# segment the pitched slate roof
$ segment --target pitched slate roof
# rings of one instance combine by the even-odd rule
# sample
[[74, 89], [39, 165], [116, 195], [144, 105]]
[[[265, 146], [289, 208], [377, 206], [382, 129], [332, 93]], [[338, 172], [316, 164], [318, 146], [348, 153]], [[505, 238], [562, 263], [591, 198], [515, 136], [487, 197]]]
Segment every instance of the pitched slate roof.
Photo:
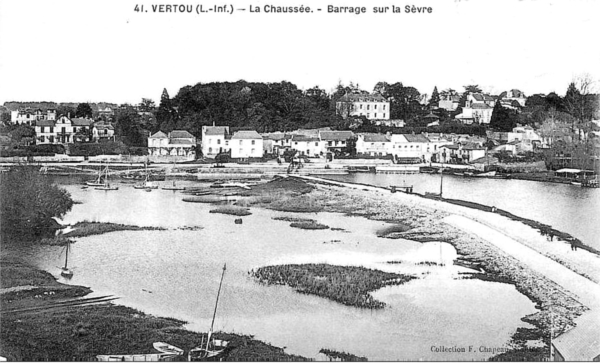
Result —
[[262, 139], [262, 136], [255, 131], [253, 130], [245, 130], [241, 131], [238, 131], [233, 134], [232, 139]]
[[298, 134], [292, 136], [292, 141], [297, 142], [317, 142], [321, 140], [318, 138], [319, 137], [307, 135]]
[[170, 138], [169, 140], [169, 144], [193, 144], [192, 140], [191, 140], [188, 138]]
[[152, 138], [168, 138], [166, 134], [164, 132], [160, 131], [159, 131], [149, 137]]
[[192, 134], [185, 130], [173, 130], [169, 135], [170, 138], [192, 138], [193, 140], [194, 136]]
[[348, 139], [353, 137], [355, 134], [351, 131], [321, 131], [320, 134], [321, 140], [328, 141], [345, 141]]
[[490, 109], [491, 107], [489, 105], [485, 104], [473, 103], [471, 106], [471, 108], [476, 109]]
[[229, 128], [226, 126], [207, 126], [205, 129], [205, 135], [221, 135], [228, 134], [229, 132]]
[[465, 150], [484, 150], [485, 148], [476, 143], [470, 142], [466, 142], [463, 146], [462, 148]]
[[429, 143], [430, 141], [428, 138], [421, 134], [411, 135], [413, 134], [405, 134], [404, 136], [407, 140], [409, 142], [414, 142]]
[[484, 101], [484, 98], [482, 94], [477, 93], [473, 93], [472, 95], [475, 100], [480, 101]]
[[386, 135], [380, 134], [364, 134], [363, 137], [364, 142], [389, 142], [390, 140], [388, 139]]
[[576, 320], [576, 327], [570, 330], [553, 340], [553, 344], [560, 354], [568, 361], [591, 361], [600, 356], [600, 335], [597, 334], [600, 329], [600, 324], [597, 315], [587, 313], [587, 315]]
[[379, 94], [346, 94], [339, 99], [338, 102], [387, 102], [387, 101], [384, 97]]
[[74, 126], [91, 126], [93, 122], [93, 120], [82, 118], [72, 118], [71, 120], [71, 124]]

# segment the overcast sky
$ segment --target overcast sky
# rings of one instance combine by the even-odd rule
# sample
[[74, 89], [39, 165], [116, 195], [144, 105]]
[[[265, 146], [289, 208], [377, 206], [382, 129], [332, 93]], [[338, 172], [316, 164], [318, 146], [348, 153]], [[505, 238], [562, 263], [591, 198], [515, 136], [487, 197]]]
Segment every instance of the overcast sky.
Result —
[[[600, 80], [600, 44], [598, 40], [600, 0], [415, 0], [411, 2], [395, 2], [400, 6], [415, 4], [433, 6], [433, 14], [328, 14], [324, 12], [309, 14], [253, 14], [237, 12], [233, 14], [152, 14], [150, 2], [144, 2], [147, 13], [134, 13], [135, 1], [96, 1], [0, 0], [0, 101], [29, 101], [138, 103], [142, 97], [159, 100], [163, 87], [174, 97], [180, 87], [200, 82], [245, 80], [267, 82], [289, 81], [305, 89], [316, 85], [330, 92], [339, 81], [356, 83], [369, 92], [378, 81], [397, 82], [416, 87], [420, 92], [430, 94], [434, 86], [460, 90], [466, 84], [479, 84], [484, 90], [495, 94], [517, 87], [527, 94], [556, 92], [563, 95], [573, 76], [587, 72], [596, 80]], [[257, 1], [233, 0], [234, 6], [247, 8], [251, 5], [308, 5], [326, 10], [328, 4], [343, 6], [390, 6], [391, 1], [367, 0], [310, 0], [302, 1], [289, 0]], [[222, 4], [226, 2], [203, 0], [184, 4]]]

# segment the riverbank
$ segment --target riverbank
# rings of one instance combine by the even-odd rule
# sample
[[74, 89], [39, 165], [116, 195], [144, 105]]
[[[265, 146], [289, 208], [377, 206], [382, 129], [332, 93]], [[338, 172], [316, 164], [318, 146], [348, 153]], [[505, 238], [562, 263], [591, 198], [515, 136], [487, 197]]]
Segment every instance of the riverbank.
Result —
[[555, 337], [574, 325], [573, 320], [587, 309], [566, 290], [544, 276], [532, 270], [519, 261], [482, 239], [466, 233], [442, 220], [451, 214], [415, 199], [405, 200], [389, 199], [389, 193], [379, 188], [363, 188], [368, 192], [320, 181], [309, 183], [316, 188], [309, 193], [298, 195], [284, 195], [274, 203], [263, 204], [262, 207], [279, 210], [286, 206], [293, 206], [293, 211], [314, 210], [317, 205], [320, 211], [341, 213], [394, 223], [408, 227], [405, 232], [399, 231], [394, 235], [416, 241], [445, 241], [453, 245], [462, 259], [476, 262], [486, 274], [514, 285], [523, 294], [536, 303], [539, 312], [522, 318], [523, 321], [533, 324], [535, 328], [526, 334], [527, 339], [523, 339], [522, 331], [515, 332], [511, 344], [513, 348], [499, 357], [508, 357], [512, 359], [541, 360], [548, 356], [549, 335], [551, 331]]
[[[187, 351], [197, 346], [207, 334], [193, 332], [183, 328], [185, 322], [169, 318], [164, 318], [148, 315], [131, 308], [106, 303], [61, 307], [60, 303], [67, 298], [80, 298], [91, 292], [90, 288], [60, 284], [52, 275], [10, 258], [2, 257], [0, 261], [2, 268], [0, 294], [0, 301], [2, 308], [2, 328], [0, 332], [0, 355], [10, 360], [23, 361], [94, 361], [96, 355], [115, 354], [132, 354], [157, 353], [152, 346], [153, 342], [164, 341]], [[257, 340], [250, 336], [218, 332], [213, 335], [218, 339], [229, 340], [229, 345], [223, 356], [223, 360], [232, 361], [303, 361], [308, 359], [300, 356], [287, 354], [282, 349]]]

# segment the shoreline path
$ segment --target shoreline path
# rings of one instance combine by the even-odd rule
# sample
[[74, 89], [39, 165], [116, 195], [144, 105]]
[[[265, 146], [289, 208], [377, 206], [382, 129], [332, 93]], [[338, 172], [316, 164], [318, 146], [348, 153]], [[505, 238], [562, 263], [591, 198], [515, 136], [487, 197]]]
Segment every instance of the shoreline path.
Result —
[[[550, 242], [536, 230], [522, 223], [494, 213], [483, 211], [404, 193], [393, 193], [390, 197], [409, 205], [421, 206], [443, 211], [451, 214], [442, 221], [466, 232], [477, 236], [517, 259], [530, 268], [556, 283], [573, 294], [575, 299], [590, 309], [584, 316], [596, 315], [600, 310], [600, 285], [597, 279], [600, 278], [600, 256], [594, 254], [584, 250], [572, 251], [568, 243], [558, 241]], [[323, 182], [331, 185], [382, 193], [389, 192], [386, 188], [341, 182], [307, 176], [294, 176], [308, 181]]]

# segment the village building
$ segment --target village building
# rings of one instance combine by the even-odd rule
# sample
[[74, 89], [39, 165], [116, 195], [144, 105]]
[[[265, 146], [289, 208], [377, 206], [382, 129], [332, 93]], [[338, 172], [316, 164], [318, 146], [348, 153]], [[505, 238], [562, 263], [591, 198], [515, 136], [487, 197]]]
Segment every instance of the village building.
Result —
[[38, 144], [67, 144], [77, 142], [91, 141], [91, 130], [93, 123], [92, 119], [80, 118], [72, 118], [62, 115], [56, 120], [43, 120], [37, 121], [35, 127], [36, 139]]
[[319, 131], [319, 138], [323, 143], [324, 151], [325, 153], [329, 152], [334, 154], [344, 152], [348, 146], [347, 144], [348, 140], [354, 138], [354, 133], [351, 131]]
[[438, 108], [444, 109], [445, 110], [449, 112], [455, 111], [458, 107], [459, 106], [460, 96], [456, 95], [452, 95], [454, 96], [448, 96], [444, 99], [441, 99], [438, 104]]
[[297, 151], [298, 155], [315, 156], [319, 156], [324, 154], [324, 144], [318, 136], [307, 135], [303, 134], [296, 134], [291, 136], [291, 148]]
[[263, 137], [263, 148], [265, 153], [270, 154], [278, 155], [282, 155], [285, 150], [291, 147], [291, 140], [293, 135], [280, 132], [276, 132], [272, 133], [264, 133], [260, 135]]
[[184, 157], [190, 160], [195, 159], [196, 138], [186, 130], [173, 130], [168, 135], [161, 131], [159, 131], [148, 138], [148, 154], [151, 156], [171, 156]]
[[416, 163], [430, 161], [425, 159], [426, 153], [429, 153], [433, 150], [427, 148], [431, 141], [428, 138], [421, 134], [414, 135], [412, 134], [391, 134], [391, 143], [392, 147], [391, 152], [395, 157], [398, 163]]
[[56, 109], [46, 109], [48, 110], [25, 108], [19, 108], [21, 109], [11, 111], [11, 123], [16, 124], [25, 124], [33, 126], [35, 125], [37, 121], [45, 120], [54, 121], [56, 120]]
[[468, 163], [471, 161], [479, 159], [485, 156], [486, 152], [486, 148], [480, 144], [475, 142], [468, 142], [464, 143], [458, 142], [460, 143], [455, 143], [441, 146], [441, 160], [439, 161], [446, 163]]
[[208, 157], [213, 158], [217, 155], [222, 152], [228, 152], [231, 148], [230, 144], [231, 136], [229, 132], [229, 126], [216, 126], [203, 126], [201, 135], [202, 153], [204, 157]]
[[392, 144], [388, 135], [380, 134], [376, 134], [371, 133], [367, 134], [361, 134], [357, 135], [356, 148], [357, 155], [384, 156], [391, 154], [391, 149]]
[[512, 101], [513, 101], [517, 102], [520, 107], [525, 107], [527, 99], [527, 98], [523, 92], [517, 89], [510, 89], [512, 90], [506, 92], [506, 95], [501, 99], [504, 101], [509, 101], [512, 105]]
[[92, 131], [92, 140], [96, 142], [105, 141], [114, 141], [115, 139], [114, 133], [115, 133], [114, 127], [110, 123], [106, 123], [102, 121], [100, 121], [93, 124]]
[[363, 116], [370, 120], [388, 120], [390, 117], [390, 103], [382, 96], [378, 94], [346, 94], [336, 102], [336, 112], [344, 118], [352, 116]]
[[262, 158], [264, 153], [262, 136], [253, 130], [248, 131], [238, 131], [233, 134], [230, 140], [224, 140], [226, 141], [230, 141], [230, 145], [225, 145], [230, 147], [231, 153], [231, 157], [235, 159]]
[[480, 124], [488, 124], [490, 123], [493, 111], [493, 106], [488, 105], [484, 102], [479, 102], [475, 103], [471, 103], [470, 106], [466, 106], [462, 108], [462, 113], [455, 116], [457, 120], [464, 124], [471, 124], [475, 123]]

